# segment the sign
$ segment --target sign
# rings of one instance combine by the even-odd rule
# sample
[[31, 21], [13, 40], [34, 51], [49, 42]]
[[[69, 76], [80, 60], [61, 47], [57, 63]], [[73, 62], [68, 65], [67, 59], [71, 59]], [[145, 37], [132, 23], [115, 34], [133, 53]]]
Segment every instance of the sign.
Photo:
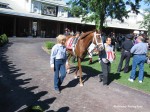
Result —
[[42, 4], [42, 14], [45, 15], [56, 16], [56, 6], [49, 5], [45, 4]]

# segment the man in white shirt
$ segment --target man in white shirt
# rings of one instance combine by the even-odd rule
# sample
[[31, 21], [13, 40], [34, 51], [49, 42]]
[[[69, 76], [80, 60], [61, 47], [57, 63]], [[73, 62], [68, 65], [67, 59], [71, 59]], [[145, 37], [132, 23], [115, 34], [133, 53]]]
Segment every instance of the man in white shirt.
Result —
[[102, 73], [99, 75], [100, 79], [100, 83], [101, 82], [103, 81], [103, 85], [108, 85], [108, 76], [110, 72], [111, 63], [114, 61], [115, 57], [115, 53], [113, 49], [114, 49], [112, 45], [111, 44], [111, 38], [109, 37], [107, 37], [106, 42], [104, 45], [104, 50], [99, 53], [99, 56], [102, 61], [101, 62]]

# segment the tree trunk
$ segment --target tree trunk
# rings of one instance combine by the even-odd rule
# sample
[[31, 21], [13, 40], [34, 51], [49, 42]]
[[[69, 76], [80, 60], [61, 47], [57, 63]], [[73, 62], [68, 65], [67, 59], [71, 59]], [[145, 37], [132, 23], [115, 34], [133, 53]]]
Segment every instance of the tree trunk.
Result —
[[102, 31], [103, 29], [103, 24], [105, 20], [105, 18], [103, 14], [101, 14], [100, 19], [100, 29], [98, 30]]

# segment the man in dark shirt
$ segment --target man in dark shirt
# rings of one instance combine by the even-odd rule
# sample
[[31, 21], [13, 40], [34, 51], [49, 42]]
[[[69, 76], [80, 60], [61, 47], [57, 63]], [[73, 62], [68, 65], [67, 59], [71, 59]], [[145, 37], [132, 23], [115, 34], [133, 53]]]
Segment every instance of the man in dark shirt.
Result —
[[118, 66], [117, 72], [120, 72], [122, 68], [122, 66], [124, 59], [126, 60], [124, 68], [124, 73], [127, 73], [129, 69], [129, 64], [131, 55], [130, 50], [132, 48], [133, 44], [132, 40], [133, 36], [129, 34], [126, 35], [126, 39], [123, 43], [121, 47], [122, 49], [122, 51], [119, 65]]

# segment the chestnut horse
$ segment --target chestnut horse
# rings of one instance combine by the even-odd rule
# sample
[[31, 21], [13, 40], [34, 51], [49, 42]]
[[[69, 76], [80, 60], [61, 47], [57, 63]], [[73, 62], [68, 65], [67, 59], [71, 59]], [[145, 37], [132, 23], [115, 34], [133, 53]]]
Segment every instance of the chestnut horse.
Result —
[[[68, 63], [70, 58], [70, 57], [75, 54], [76, 58], [77, 56], [78, 64], [77, 69], [75, 73], [75, 78], [77, 78], [77, 73], [79, 70], [79, 78], [80, 86], [83, 86], [82, 75], [81, 60], [83, 60], [85, 57], [87, 53], [87, 50], [91, 43], [95, 44], [99, 50], [102, 50], [103, 49], [103, 45], [101, 35], [99, 32], [93, 31], [88, 31], [90, 32], [86, 32], [84, 33], [80, 36], [74, 49], [75, 53], [72, 52], [74, 51], [67, 49], [69, 55], [68, 59]], [[66, 36], [66, 41], [67, 43], [68, 39], [72, 36], [68, 36], [67, 38]]]

